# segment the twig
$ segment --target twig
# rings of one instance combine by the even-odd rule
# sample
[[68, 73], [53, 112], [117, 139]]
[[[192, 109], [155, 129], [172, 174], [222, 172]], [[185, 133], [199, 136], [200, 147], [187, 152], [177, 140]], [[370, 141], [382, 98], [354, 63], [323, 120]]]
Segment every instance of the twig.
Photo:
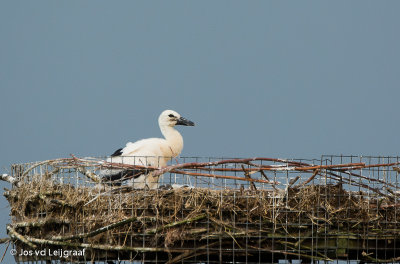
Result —
[[46, 164], [50, 164], [59, 160], [47, 160], [45, 161], [44, 161], [36, 163], [30, 167], [22, 173], [21, 178], [24, 178], [30, 171], [39, 166]]
[[[278, 243], [285, 245], [291, 249], [291, 250], [299, 252], [300, 255], [301, 253], [301, 251], [305, 249], [306, 249], [312, 252], [313, 250], [313, 248], [306, 246], [302, 245], [300, 250], [298, 249], [297, 248], [297, 243], [290, 242], [288, 241], [284, 241], [278, 240]], [[320, 256], [323, 260], [328, 261], [333, 261], [329, 257], [317, 251], [316, 254]], [[313, 257], [315, 257], [314, 255]]]
[[[390, 198], [392, 197], [383, 193], [377, 188], [369, 187], [371, 186], [358, 182], [349, 180], [349, 179], [342, 177], [330, 171], [327, 171], [326, 173], [326, 177], [335, 180], [345, 182], [348, 184], [355, 186], [364, 188], [368, 190], [370, 190], [382, 196]], [[335, 178], [329, 177], [331, 176], [333, 176], [337, 178]], [[328, 176], [329, 174], [330, 176]]]
[[269, 179], [263, 170], [260, 170], [260, 172], [264, 178], [268, 181], [271, 181]]
[[196, 256], [202, 255], [207, 253], [208, 252], [203, 249], [206, 249], [208, 247], [210, 248], [219, 243], [218, 241], [216, 242], [210, 243], [210, 244], [199, 247], [192, 250], [188, 250], [165, 263], [168, 264], [172, 264], [177, 263], [184, 260], [188, 258], [192, 258]]
[[295, 167], [293, 170], [303, 171], [321, 169], [329, 169], [340, 168], [348, 170], [350, 170], [364, 168], [366, 167], [365, 163], [349, 163], [347, 164], [326, 165], [321, 165], [306, 167]]
[[278, 253], [286, 255], [290, 255], [302, 257], [307, 258], [313, 260], [321, 260], [328, 261], [332, 259], [326, 258], [328, 259], [324, 258], [300, 253], [291, 252], [280, 250], [275, 250], [268, 248], [261, 248], [249, 245], [248, 246], [248, 247], [262, 251], [267, 251], [273, 253]]
[[302, 183], [302, 186], [304, 186], [313, 180], [318, 174], [320, 170], [321, 169], [315, 169], [313, 173], [310, 178], [306, 181]]
[[78, 166], [77, 169], [78, 171], [93, 181], [97, 183], [100, 183], [101, 181], [100, 177], [98, 176], [94, 173], [90, 171], [85, 169], [84, 167], [80, 166]]
[[364, 250], [362, 253], [362, 256], [366, 258], [368, 261], [376, 263], [395, 263], [399, 261], [400, 261], [400, 257], [396, 257], [389, 259], [380, 259], [371, 257], [369, 253], [368, 255]]
[[350, 171], [343, 171], [339, 169], [332, 169], [332, 171], [336, 171], [341, 172], [350, 176], [353, 176], [370, 181], [382, 183], [383, 184], [394, 188], [398, 188], [398, 187], [383, 180], [376, 179], [369, 177], [364, 176]]
[[12, 184], [14, 184], [18, 187], [20, 187], [21, 183], [17, 180], [18, 179], [7, 174], [1, 174], [0, 179], [1, 180], [8, 182]]
[[7, 225], [7, 229], [10, 234], [11, 238], [13, 238], [17, 239], [26, 244], [30, 247], [33, 248], [37, 248], [35, 247], [37, 246], [32, 243], [25, 237], [17, 232], [16, 231], [15, 229], [10, 226], [12, 225]]
[[3, 244], [11, 240], [10, 239], [9, 237], [5, 238], [0, 238], [0, 244]]
[[392, 163], [387, 163], [375, 164], [365, 165], [364, 168], [368, 168], [381, 167], [390, 167], [395, 166], [400, 164], [400, 162], [394, 162]]
[[[241, 165], [242, 168], [246, 178], [248, 179], [252, 179], [249, 172], [246, 171], [244, 165]], [[257, 190], [256, 186], [255, 186], [254, 182], [250, 181], [251, 186], [250, 184], [252, 190]]]
[[290, 180], [288, 184], [287, 189], [288, 189], [295, 184], [298, 180], [299, 178], [300, 180], [300, 176], [296, 176], [296, 177]]
[[4, 252], [0, 261], [1, 264], [3, 260], [8, 249], [10, 244], [10, 240], [8, 239], [7, 238], [8, 243], [6, 248]]
[[264, 180], [255, 179], [242, 177], [233, 176], [221, 175], [211, 174], [197, 173], [184, 171], [178, 170], [172, 170], [171, 173], [175, 173], [187, 175], [198, 176], [215, 178], [228, 179], [238, 180], [243, 181], [256, 182], [270, 184], [279, 184], [279, 182], [270, 181]]
[[36, 222], [22, 222], [13, 224], [14, 227], [16, 228], [35, 227], [41, 227], [46, 225], [55, 224], [66, 225], [70, 224], [70, 221], [68, 220], [63, 220], [52, 218], [49, 219]]
[[95, 230], [88, 233], [83, 233], [75, 235], [62, 237], [63, 236], [52, 237], [52, 240], [57, 241], [63, 241], [67, 240], [80, 239], [85, 238], [92, 237], [99, 234], [115, 228], [121, 226], [125, 225], [125, 224], [133, 222], [137, 220], [137, 217], [130, 217], [132, 218], [125, 219], [116, 223], [111, 224], [100, 228]]
[[46, 198], [41, 195], [39, 195], [40, 198], [45, 201], [48, 201], [54, 204], [63, 206], [67, 207], [74, 208], [74, 205], [71, 204], [65, 201], [56, 199], [51, 199], [47, 200]]
[[207, 214], [201, 214], [197, 216], [189, 219], [182, 220], [177, 222], [172, 222], [174, 223], [167, 224], [158, 228], [150, 229], [148, 232], [147, 230], [147, 234], [154, 234], [164, 229], [173, 227], [184, 224], [189, 223], [203, 219], [207, 217]]
[[57, 174], [61, 169], [58, 167], [54, 168], [51, 172], [47, 172], [45, 175], [46, 179], [50, 179], [52, 175]]
[[45, 239], [40, 239], [26, 236], [24, 241], [20, 240], [22, 242], [32, 244], [32, 243], [40, 245], [48, 245], [68, 247], [75, 248], [84, 248], [101, 250], [112, 251], [124, 251], [147, 252], [163, 252], [167, 251], [174, 252], [184, 252], [184, 249], [173, 249], [162, 247], [163, 248], [151, 247], [135, 247], [119, 246], [115, 246], [104, 244], [99, 244], [77, 243], [73, 243], [62, 241], [57, 241]]

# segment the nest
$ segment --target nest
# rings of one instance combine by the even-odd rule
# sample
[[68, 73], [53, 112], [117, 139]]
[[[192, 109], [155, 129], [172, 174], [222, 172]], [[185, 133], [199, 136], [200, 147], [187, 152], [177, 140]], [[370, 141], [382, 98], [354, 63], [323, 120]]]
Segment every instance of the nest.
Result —
[[[328, 260], [340, 258], [352, 258], [379, 261], [380, 254], [372, 256], [363, 250], [373, 245], [376, 253], [384, 244], [386, 260], [398, 257], [399, 250], [396, 245], [400, 242], [400, 217], [396, 195], [381, 196], [361, 191], [344, 190], [342, 183], [318, 185], [312, 184], [289, 185], [285, 188], [272, 188], [268, 189], [250, 188], [227, 189], [191, 188], [144, 190], [134, 190], [128, 187], [82, 186], [56, 182], [50, 178], [36, 176], [5, 193], [11, 207], [12, 225], [6, 227], [18, 248], [51, 248], [68, 250], [87, 249], [84, 256], [68, 256], [70, 261], [119, 259], [157, 261], [172, 263], [187, 261], [199, 262], [252, 261], [258, 262], [262, 259], [298, 258], [312, 260]], [[35, 256], [18, 259], [40, 259]]]

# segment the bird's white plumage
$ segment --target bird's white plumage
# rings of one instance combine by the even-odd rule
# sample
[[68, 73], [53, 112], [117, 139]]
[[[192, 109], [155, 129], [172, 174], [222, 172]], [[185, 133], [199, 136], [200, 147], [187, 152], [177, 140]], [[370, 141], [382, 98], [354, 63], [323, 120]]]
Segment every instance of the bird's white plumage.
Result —
[[[120, 151], [119, 155], [111, 157], [107, 159], [108, 162], [119, 163], [157, 167], [163, 167], [167, 165], [168, 161], [180, 154], [183, 148], [183, 139], [181, 135], [174, 127], [175, 125], [180, 124], [188, 125], [192, 126], [195, 123], [182, 118], [177, 112], [170, 110], [165, 110], [159, 117], [158, 122], [164, 138], [152, 138], [144, 139], [134, 142], [128, 142], [124, 148]], [[130, 181], [128, 184], [133, 185], [134, 188], [145, 188], [146, 186], [152, 189], [158, 187], [158, 177], [154, 177], [152, 171], [135, 179]], [[112, 170], [103, 170], [101, 173], [103, 176], [119, 172], [114, 169]]]

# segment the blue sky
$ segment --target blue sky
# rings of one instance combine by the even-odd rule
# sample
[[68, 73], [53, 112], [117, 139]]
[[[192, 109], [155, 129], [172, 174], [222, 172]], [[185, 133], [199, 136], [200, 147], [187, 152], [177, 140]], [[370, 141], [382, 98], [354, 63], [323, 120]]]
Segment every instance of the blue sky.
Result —
[[[172, 109], [196, 123], [195, 127], [180, 128], [186, 142], [182, 156], [244, 157], [319, 158], [323, 154], [398, 155], [400, 150], [398, 107], [400, 95], [400, 37], [398, 33], [400, 2], [396, 1], [126, 1], [15, 1], [7, 0], [0, 3], [0, 114], [2, 125], [0, 141], [2, 173], [8, 173], [9, 164], [64, 157], [74, 154], [78, 156], [102, 156], [110, 154], [127, 142], [143, 138], [160, 136], [157, 121], [158, 116], [164, 109]], [[0, 236], [4, 237], [9, 210], [5, 198], [0, 199]]]

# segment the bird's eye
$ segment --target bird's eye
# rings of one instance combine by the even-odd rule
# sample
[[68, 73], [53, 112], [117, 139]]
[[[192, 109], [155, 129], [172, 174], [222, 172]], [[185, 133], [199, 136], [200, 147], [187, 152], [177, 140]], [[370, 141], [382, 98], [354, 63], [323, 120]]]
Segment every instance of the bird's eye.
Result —
[[172, 117], [176, 117], [172, 114], [167, 115], [172, 118]]

